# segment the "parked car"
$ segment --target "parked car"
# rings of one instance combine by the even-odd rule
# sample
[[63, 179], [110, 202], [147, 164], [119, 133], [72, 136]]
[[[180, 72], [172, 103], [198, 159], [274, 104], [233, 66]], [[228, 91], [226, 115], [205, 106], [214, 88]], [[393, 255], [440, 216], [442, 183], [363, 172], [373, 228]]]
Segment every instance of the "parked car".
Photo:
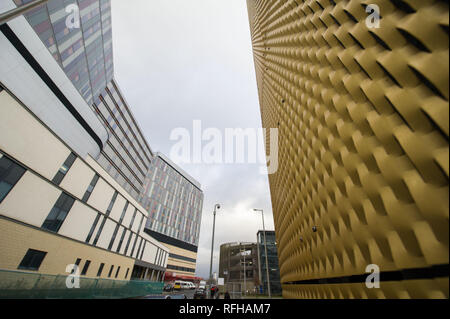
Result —
[[176, 290], [193, 290], [196, 288], [194, 284], [191, 282], [178, 280], [174, 282], [173, 289]]
[[176, 290], [181, 290], [182, 288], [182, 281], [175, 281], [173, 289]]
[[193, 298], [196, 299], [206, 299], [206, 289], [200, 288], [199, 288], [195, 290]]
[[190, 289], [190, 283], [188, 282], [182, 282], [182, 289], [186, 289], [184, 290]]

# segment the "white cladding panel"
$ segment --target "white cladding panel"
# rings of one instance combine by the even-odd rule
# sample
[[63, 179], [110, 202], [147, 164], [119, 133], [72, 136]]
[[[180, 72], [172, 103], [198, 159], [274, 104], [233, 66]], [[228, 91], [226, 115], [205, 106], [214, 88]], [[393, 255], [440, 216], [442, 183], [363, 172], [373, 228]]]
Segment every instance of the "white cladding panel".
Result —
[[97, 246], [107, 249], [108, 247], [114, 231], [116, 223], [108, 219], [106, 221], [97, 243]]
[[65, 176], [63, 180], [60, 185], [60, 186], [79, 198], [82, 199], [91, 181], [95, 174], [95, 172], [91, 169], [84, 163], [78, 158], [77, 158]]
[[157, 252], [157, 247], [154, 245], [150, 243], [147, 243], [145, 247], [145, 248], [142, 260], [143, 260], [150, 263], [154, 263], [156, 254]]
[[126, 202], [123, 196], [119, 195], [118, 195], [116, 199], [112, 209], [110, 213], [110, 217], [114, 220], [118, 222], [125, 206]]
[[88, 201], [88, 205], [89, 204], [97, 209], [103, 213], [106, 213], [108, 207], [111, 201], [115, 191], [113, 188], [102, 179], [99, 179]]
[[135, 211], [136, 210], [134, 206], [130, 203], [128, 207], [127, 211], [124, 217], [122, 224], [126, 227], [128, 228], [132, 219], [133, 215]]
[[0, 205], [0, 214], [6, 216], [10, 217], [23, 222], [40, 228], [53, 207], [61, 193], [61, 191], [39, 177], [28, 171], [27, 171], [17, 183]]
[[90, 229], [98, 213], [86, 205], [76, 200], [60, 229], [58, 233], [84, 242], [88, 235]]
[[[39, 118], [47, 125], [73, 149], [84, 158], [90, 153], [94, 158], [99, 154], [100, 148], [94, 140], [59, 100], [39, 76], [25, 60], [4, 35], [0, 32], [0, 81]], [[24, 17], [20, 16], [7, 23], [9, 26], [61, 91], [104, 144], [108, 138], [108, 133], [61, 68]]]
[[62, 143], [49, 131], [44, 127], [12, 97], [3, 90], [0, 94], [0, 149], [4, 150], [11, 156], [37, 171], [38, 173], [51, 180], [55, 175], [70, 153], [70, 150]]

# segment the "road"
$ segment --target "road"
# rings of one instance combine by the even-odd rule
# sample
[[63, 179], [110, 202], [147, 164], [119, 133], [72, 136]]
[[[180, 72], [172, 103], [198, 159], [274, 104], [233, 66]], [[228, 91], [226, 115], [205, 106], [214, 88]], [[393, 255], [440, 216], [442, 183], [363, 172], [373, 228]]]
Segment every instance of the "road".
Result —
[[180, 295], [183, 295], [183, 293], [186, 297], [186, 299], [193, 299], [194, 293], [195, 293], [195, 289], [191, 289], [193, 290], [175, 290], [171, 292], [163, 292], [163, 295], [168, 296], [168, 295], [173, 296], [174, 296], [174, 299]]
[[[170, 299], [194, 299], [193, 298], [195, 291], [195, 289], [191, 290], [181, 290], [169, 292], [165, 292], [164, 291], [162, 295], [153, 295], [145, 296], [137, 299], [169, 299], [169, 298], [166, 297], [170, 296], [171, 298]], [[219, 299], [223, 299], [223, 296], [219, 296], [218, 300]]]

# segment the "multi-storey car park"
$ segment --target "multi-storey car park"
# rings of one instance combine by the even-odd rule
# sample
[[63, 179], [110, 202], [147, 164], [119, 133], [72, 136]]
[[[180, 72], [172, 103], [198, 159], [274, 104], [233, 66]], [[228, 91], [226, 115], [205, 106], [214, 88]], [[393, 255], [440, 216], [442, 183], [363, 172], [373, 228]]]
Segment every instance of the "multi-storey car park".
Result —
[[[289, 298], [449, 298], [449, 224], [449, 73], [448, 2], [437, 0], [285, 0], [247, 0], [263, 128], [279, 128], [279, 169], [269, 177], [283, 296]], [[378, 270], [381, 280], [379, 287], [365, 284], [369, 272]], [[377, 16], [379, 24], [374, 23]]]

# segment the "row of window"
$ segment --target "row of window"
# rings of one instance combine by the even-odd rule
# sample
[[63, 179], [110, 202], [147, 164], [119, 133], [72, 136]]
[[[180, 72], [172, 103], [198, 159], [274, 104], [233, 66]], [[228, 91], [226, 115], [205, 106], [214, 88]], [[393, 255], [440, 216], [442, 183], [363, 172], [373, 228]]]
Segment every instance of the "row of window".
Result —
[[[141, 217], [139, 223], [138, 232], [142, 227], [145, 216], [141, 213], [135, 208], [133, 216], [129, 225], [121, 225], [130, 204], [127, 200], [118, 223], [117, 223], [108, 246], [108, 250], [112, 250], [115, 241], [121, 227], [122, 231], [118, 245], [115, 250], [118, 254], [126, 241], [124, 254], [127, 255], [130, 248], [131, 250], [131, 257], [142, 259], [146, 247], [149, 242], [130, 229], [134, 224], [139, 212]], [[62, 192], [48, 215], [41, 226], [43, 229], [57, 233], [60, 229], [75, 201], [73, 197], [64, 192]], [[26, 169], [0, 153], [0, 203], [24, 174]], [[115, 203], [119, 193], [116, 191], [113, 196], [108, 207], [105, 215], [98, 213], [86, 239], [86, 243], [90, 243], [92, 237], [101, 217], [103, 216], [100, 226], [94, 238], [93, 245], [97, 245], [101, 234]], [[95, 175], [87, 189], [83, 197], [82, 201], [86, 203], [99, 179], [99, 175]], [[74, 162], [73, 153], [71, 153], [63, 165], [64, 169], [58, 171], [54, 179], [61, 173], [65, 176]], [[158, 253], [155, 257], [155, 264], [162, 265], [167, 254], [160, 254], [160, 250], [158, 247]], [[125, 233], [129, 234], [128, 238], [125, 242]], [[58, 178], [60, 184], [62, 179]]]
[[125, 117], [131, 127], [130, 132], [137, 138], [139, 147], [139, 151], [141, 156], [145, 156], [146, 164], [149, 165], [151, 161], [151, 152], [148, 146], [145, 141], [145, 138], [143, 137], [141, 132], [135, 123], [134, 118], [126, 104], [123, 100], [118, 91], [114, 82], [115, 81], [110, 81], [107, 86], [114, 99], [119, 107], [119, 109]]
[[[144, 175], [148, 168], [142, 157], [142, 153], [141, 149], [137, 150], [136, 145], [137, 142], [130, 133], [129, 127], [121, 115], [119, 108], [110, 95], [108, 89], [106, 89], [105, 95], [101, 97], [101, 103], [97, 106], [104, 117], [105, 125], [113, 131], [111, 135], [117, 137], [117, 143], [122, 143], [124, 149], [130, 154], [126, 154], [130, 157], [129, 163], [133, 163], [134, 168], [137, 170], [138, 168], [142, 175]], [[139, 158], [139, 164], [137, 161]]]
[[183, 256], [171, 253], [169, 255], [170, 258], [173, 258], [185, 261], [192, 262], [196, 263], [196, 259]]
[[[124, 165], [131, 165], [130, 171], [139, 175], [138, 177], [141, 184], [147, 168], [141, 159], [140, 165], [136, 162], [136, 158], [140, 158], [134, 148], [134, 144], [132, 144], [127, 140], [128, 136], [120, 129], [117, 127], [121, 127], [115, 121], [113, 114], [117, 113], [117, 107], [112, 110], [107, 106], [107, 101], [100, 95], [100, 103], [97, 105], [93, 105], [98, 117], [104, 124], [109, 133], [109, 138], [108, 142], [111, 143], [114, 148], [119, 153]], [[105, 91], [107, 100], [112, 104], [111, 100]]]
[[[65, 72], [86, 101], [91, 104], [92, 96], [98, 95], [99, 90], [106, 86], [107, 81], [112, 79], [113, 72], [111, 36], [110, 13], [110, 7], [106, 7], [100, 12], [98, 2], [94, 1], [88, 10], [81, 10], [82, 29], [76, 28], [69, 29], [64, 22], [66, 17], [64, 13], [67, 5], [62, 1], [51, 1], [47, 4], [29, 12], [25, 16], [57, 62], [63, 67]], [[17, 6], [29, 2], [29, 0], [14, 0]], [[101, 30], [103, 25], [107, 20], [105, 30]], [[82, 1], [79, 8], [83, 7]]]
[[167, 264], [167, 269], [176, 270], [186, 272], [195, 273], [195, 269], [184, 267], [176, 266]]
[[[37, 250], [29, 248], [18, 267], [18, 269], [23, 270], [38, 271], [44, 259], [47, 254], [47, 252]], [[117, 267], [114, 274], [115, 265], [111, 265], [109, 269], [107, 277], [110, 278], [114, 275], [114, 278], [118, 278], [121, 268], [120, 266]], [[80, 275], [85, 276], [91, 264], [91, 260], [86, 260], [82, 269]], [[97, 277], [100, 277], [102, 275], [105, 263], [100, 263], [97, 273]], [[76, 258], [75, 265], [80, 268], [81, 258]], [[124, 279], [127, 279], [129, 272], [129, 268], [127, 268]], [[76, 270], [74, 269], [72, 273]]]
[[[25, 172], [25, 169], [3, 155], [0, 159], [0, 202], [4, 199], [9, 192], [22, 176]], [[63, 192], [60, 196], [41, 227], [52, 232], [58, 232], [74, 203], [75, 199], [69, 195]], [[53, 179], [53, 182], [60, 184], [74, 162], [76, 158], [75, 154], [71, 153]], [[93, 243], [96, 245], [111, 210], [119, 193], [116, 191], [104, 217], [102, 223]], [[100, 177], [96, 174], [93, 178], [82, 199], [83, 202], [87, 202], [95, 187]], [[102, 214], [98, 214], [85, 242], [89, 242], [100, 218]], [[122, 213], [121, 219], [115, 230], [109, 246], [111, 249], [120, 226], [119, 225], [123, 220], [126, 209], [124, 209]], [[120, 251], [125, 234], [124, 230], [117, 250]], [[135, 211], [130, 228], [134, 221], [137, 211]], [[144, 215], [142, 215], [139, 230], [142, 225]], [[126, 251], [131, 239], [131, 233], [127, 245]], [[138, 238], [137, 237], [133, 246], [135, 246]], [[143, 251], [140, 254], [142, 257]]]
[[[106, 152], [102, 151], [97, 158], [98, 164], [106, 170], [109, 174], [109, 175], [115, 179], [117, 183], [123, 187], [134, 199], [138, 199], [138, 192], [135, 187], [131, 183], [131, 181], [123, 176], [123, 172], [119, 171], [119, 169], [109, 157], [109, 156]], [[111, 149], [107, 143], [104, 150], [107, 151]]]

